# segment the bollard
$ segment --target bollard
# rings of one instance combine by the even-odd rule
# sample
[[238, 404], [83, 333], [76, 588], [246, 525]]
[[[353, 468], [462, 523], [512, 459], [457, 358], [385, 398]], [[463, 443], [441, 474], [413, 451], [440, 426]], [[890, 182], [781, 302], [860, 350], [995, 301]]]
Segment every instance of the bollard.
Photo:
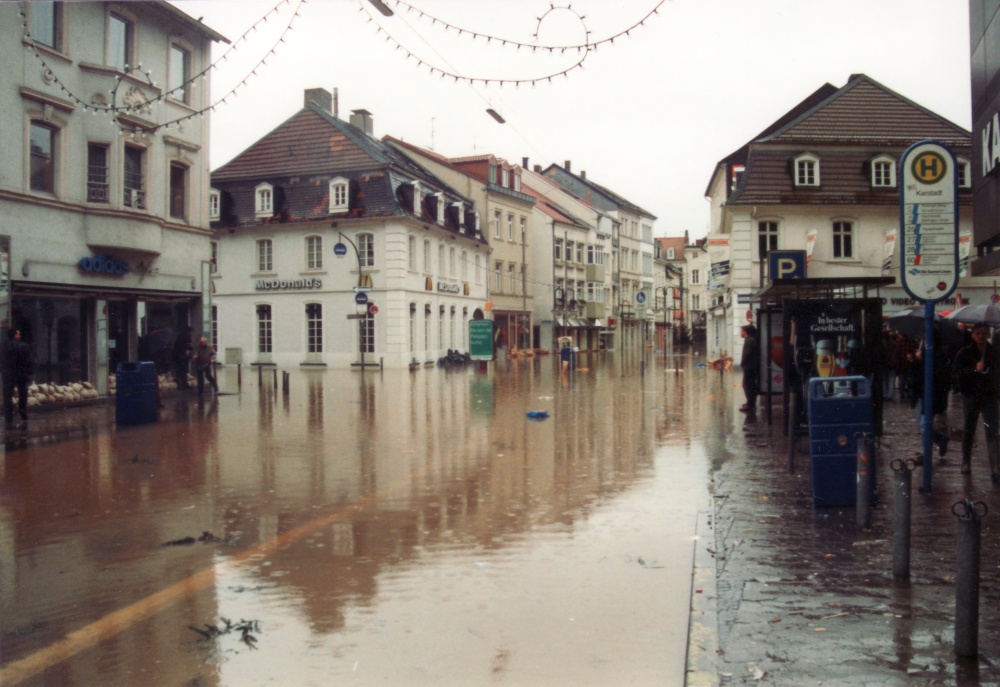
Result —
[[272, 367], [273, 375], [273, 384], [276, 391], [277, 388], [277, 376], [278, 372], [276, 367], [274, 367], [273, 369]]
[[242, 389], [242, 365], [238, 363], [237, 367], [238, 373], [238, 389]]
[[871, 528], [870, 500], [871, 478], [870, 468], [871, 464], [870, 435], [864, 432], [857, 432], [855, 436], [857, 447], [856, 482], [856, 527], [867, 530]]
[[259, 365], [258, 364], [257, 370], [258, 368], [258, 388], [262, 387], [262, 371], [263, 367]]
[[911, 507], [911, 472], [919, 465], [915, 459], [902, 460], [897, 458], [890, 462], [890, 467], [896, 474], [894, 497], [893, 563], [893, 575], [897, 577], [909, 577], [910, 573]]
[[284, 396], [289, 394], [290, 386], [289, 380], [290, 380], [290, 372], [282, 372], [282, 388]]
[[955, 652], [958, 657], [967, 658], [977, 657], [978, 651], [979, 597], [980, 573], [980, 542], [981, 520], [988, 512], [988, 505], [981, 501], [974, 502], [967, 499], [953, 503], [952, 513], [959, 518], [959, 530], [957, 552], [955, 633]]

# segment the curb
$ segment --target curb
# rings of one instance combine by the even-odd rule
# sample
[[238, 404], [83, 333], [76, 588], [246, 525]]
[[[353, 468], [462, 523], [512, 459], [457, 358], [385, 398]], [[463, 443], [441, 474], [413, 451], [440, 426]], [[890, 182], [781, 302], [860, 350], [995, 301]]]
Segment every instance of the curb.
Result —
[[719, 650], [718, 633], [716, 573], [716, 563], [711, 551], [715, 547], [714, 510], [700, 510], [697, 519], [693, 566], [685, 683], [686, 687], [717, 687], [720, 683], [715, 661]]

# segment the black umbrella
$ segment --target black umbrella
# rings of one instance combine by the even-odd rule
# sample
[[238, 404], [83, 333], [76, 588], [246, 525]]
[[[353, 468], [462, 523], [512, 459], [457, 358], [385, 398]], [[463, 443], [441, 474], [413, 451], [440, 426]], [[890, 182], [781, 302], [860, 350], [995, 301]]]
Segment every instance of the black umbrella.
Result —
[[[902, 334], [914, 340], [921, 340], [925, 337], [926, 329], [926, 316], [923, 308], [911, 308], [897, 313], [888, 317], [886, 322], [889, 327]], [[955, 346], [960, 346], [966, 344], [966, 336], [955, 321], [943, 318], [934, 312], [933, 328], [940, 336], [943, 344]]]

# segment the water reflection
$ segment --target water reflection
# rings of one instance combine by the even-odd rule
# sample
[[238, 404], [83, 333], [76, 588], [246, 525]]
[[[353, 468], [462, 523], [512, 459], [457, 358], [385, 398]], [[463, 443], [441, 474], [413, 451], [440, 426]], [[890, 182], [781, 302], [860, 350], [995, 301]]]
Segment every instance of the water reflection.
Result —
[[[683, 668], [683, 661], [661, 647], [688, 614], [685, 594], [662, 598], [666, 579], [682, 590], [688, 585], [694, 512], [707, 493], [702, 449], [692, 459], [691, 437], [704, 436], [714, 409], [728, 407], [718, 383], [709, 394], [687, 383], [696, 368], [672, 376], [643, 359], [594, 354], [562, 383], [551, 359], [507, 361], [498, 366], [371, 373], [291, 371], [288, 394], [267, 374], [244, 382], [242, 394], [219, 398], [171, 397], [156, 425], [125, 428], [105, 425], [88, 436], [4, 456], [0, 534], [6, 564], [0, 579], [5, 684], [134, 684], [139, 665], [150, 683], [255, 684], [269, 677], [287, 685], [354, 673], [364, 663], [366, 678], [411, 685], [444, 670], [457, 685], [483, 681], [500, 669], [518, 684], [529, 684], [550, 669], [578, 684], [603, 684], [611, 674], [643, 684]], [[221, 636], [210, 651], [189, 627], [220, 622], [220, 618], [260, 620], [261, 634], [257, 651]], [[624, 621], [642, 627], [657, 650], [635, 640]], [[72, 651], [51, 652], [54, 642], [76, 630]], [[206, 532], [212, 537], [185, 545], [161, 545]], [[32, 662], [39, 669], [21, 681], [13, 672]], [[548, 410], [545, 422], [529, 422], [526, 411]], [[236, 389], [235, 371], [227, 371], [222, 388]], [[526, 657], [552, 664], [540, 672]], [[104, 618], [119, 611], [112, 628]], [[450, 646], [447, 657], [431, 647]], [[533, 654], [547, 644], [549, 657]]]

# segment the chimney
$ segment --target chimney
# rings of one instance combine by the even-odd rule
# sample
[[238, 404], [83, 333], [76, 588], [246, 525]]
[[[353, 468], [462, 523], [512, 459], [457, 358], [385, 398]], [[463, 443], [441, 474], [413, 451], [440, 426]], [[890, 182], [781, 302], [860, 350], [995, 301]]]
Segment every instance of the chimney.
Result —
[[527, 157], [522, 157], [522, 168], [526, 170], [529, 169], [529, 158]]
[[535, 164], [533, 168], [533, 171], [540, 174], [542, 173], [542, 166], [539, 164]]
[[313, 88], [304, 90], [304, 107], [308, 107], [310, 101], [315, 103], [329, 112], [331, 109], [331, 94], [326, 90], [322, 88]]
[[571, 166], [571, 161], [567, 159], [564, 163], [564, 168], [568, 173], [572, 173]]
[[339, 97], [338, 88], [334, 86], [333, 93], [333, 106], [332, 113], [335, 118], [339, 119]]
[[586, 179], [586, 171], [581, 169], [580, 176], [582, 179]]
[[363, 109], [352, 110], [350, 118], [350, 124], [362, 130], [369, 135], [373, 135], [373, 120], [370, 112]]

